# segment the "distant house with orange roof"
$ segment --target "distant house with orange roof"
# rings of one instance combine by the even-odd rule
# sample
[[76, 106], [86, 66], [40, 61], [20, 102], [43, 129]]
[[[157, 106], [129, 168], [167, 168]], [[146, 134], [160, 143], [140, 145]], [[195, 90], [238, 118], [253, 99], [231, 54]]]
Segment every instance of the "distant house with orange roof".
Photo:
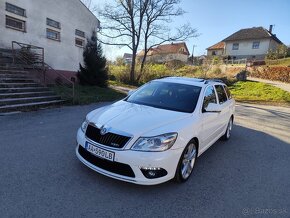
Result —
[[216, 45], [211, 46], [208, 48], [207, 49], [207, 56], [220, 56], [224, 55], [225, 49], [225, 44], [226, 46], [225, 42], [219, 42], [215, 44]]
[[[187, 62], [189, 55], [190, 54], [185, 42], [180, 42], [182, 43], [175, 43], [159, 45], [150, 49], [147, 54], [146, 61], [147, 62], [160, 63], [164, 63], [169, 61], [178, 60], [183, 62]], [[137, 54], [137, 60], [141, 62], [144, 55], [144, 49]]]

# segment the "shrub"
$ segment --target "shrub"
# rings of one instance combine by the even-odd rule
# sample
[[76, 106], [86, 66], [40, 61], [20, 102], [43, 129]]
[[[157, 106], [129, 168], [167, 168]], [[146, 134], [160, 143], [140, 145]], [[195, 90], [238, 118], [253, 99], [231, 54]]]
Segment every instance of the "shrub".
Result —
[[199, 68], [195, 66], [185, 65], [185, 66], [175, 71], [176, 73], [176, 75], [181, 76], [186, 76], [190, 77], [196, 75], [199, 69], [197, 69]]
[[111, 65], [109, 68], [109, 77], [111, 80], [115, 80], [124, 83], [129, 83], [130, 79], [130, 74], [129, 76], [130, 69], [128, 65], [121, 65], [119, 66], [115, 65]]
[[251, 73], [251, 76], [264, 79], [281, 81], [290, 83], [290, 69], [289, 67], [279, 66], [274, 66], [272, 67], [262, 67], [253, 69]]
[[[214, 68], [209, 67], [203, 68], [199, 66], [184, 65], [184, 66], [177, 69], [172, 69], [166, 64], [155, 64], [151, 63], [151, 64], [147, 63], [144, 67], [144, 71], [141, 76], [138, 70], [136, 73], [137, 78], [141, 77], [136, 85], [143, 84], [151, 80], [167, 76], [181, 76], [185, 77], [206, 78], [220, 78], [224, 79], [228, 83], [232, 83], [232, 77], [245, 68], [229, 68], [231, 72], [234, 72], [230, 74], [226, 73], [223, 73], [221, 68], [214, 66]], [[110, 68], [109, 77], [110, 79], [127, 84], [130, 84], [129, 75], [130, 70], [129, 66], [125, 66], [123, 65], [119, 66], [115, 65], [110, 65], [109, 70]], [[137, 70], [140, 69], [139, 64], [136, 67]]]
[[252, 66], [255, 66], [266, 65], [266, 62], [263, 60], [257, 60], [259, 61], [254, 61], [252, 62]]
[[167, 68], [172, 69], [178, 69], [184, 67], [185, 65], [182, 61], [178, 60], [171, 60], [173, 61], [169, 61], [165, 64]]
[[216, 75], [220, 75], [222, 72], [220, 68], [218, 67], [216, 67], [212, 70], [211, 74], [212, 73]]

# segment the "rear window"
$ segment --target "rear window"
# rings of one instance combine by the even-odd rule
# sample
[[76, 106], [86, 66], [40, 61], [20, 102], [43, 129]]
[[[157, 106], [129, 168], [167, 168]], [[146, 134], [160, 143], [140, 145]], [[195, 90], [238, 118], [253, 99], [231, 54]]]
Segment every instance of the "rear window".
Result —
[[227, 101], [227, 95], [222, 85], [215, 85], [215, 86], [217, 93], [219, 101], [220, 105], [221, 104]]

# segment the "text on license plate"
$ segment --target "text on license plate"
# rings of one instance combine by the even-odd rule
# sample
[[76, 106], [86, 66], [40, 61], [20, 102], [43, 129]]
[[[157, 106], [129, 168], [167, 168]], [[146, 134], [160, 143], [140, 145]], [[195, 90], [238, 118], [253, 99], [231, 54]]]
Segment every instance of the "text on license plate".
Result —
[[96, 156], [98, 156], [98, 157], [112, 161], [114, 161], [114, 159], [115, 153], [110, 151], [108, 151], [106, 150], [93, 145], [87, 142], [86, 143], [86, 149], [90, 152]]

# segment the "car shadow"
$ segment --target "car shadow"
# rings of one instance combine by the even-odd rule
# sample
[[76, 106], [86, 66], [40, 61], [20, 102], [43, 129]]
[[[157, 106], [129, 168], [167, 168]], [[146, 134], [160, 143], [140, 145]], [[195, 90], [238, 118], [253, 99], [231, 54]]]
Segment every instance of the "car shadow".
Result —
[[[266, 205], [276, 208], [286, 207], [286, 199], [290, 199], [290, 193], [287, 191], [290, 186], [290, 173], [289, 169], [290, 163], [290, 144], [265, 133], [237, 125], [233, 127], [232, 138], [228, 141], [218, 141], [199, 157], [194, 170], [191, 176], [187, 182], [181, 184], [171, 181], [162, 184], [151, 186], [144, 186], [123, 182], [100, 175], [84, 166], [80, 163], [77, 167], [77, 172], [81, 178], [85, 177], [85, 183], [89, 185], [92, 196], [93, 195], [99, 196], [101, 189], [109, 190], [115, 201], [123, 201], [138, 205], [144, 202], [157, 203], [161, 200], [163, 205], [172, 205], [172, 199], [178, 204], [173, 207], [181, 208], [182, 202], [189, 201], [192, 208], [185, 207], [182, 211], [199, 210], [197, 211], [205, 210], [200, 214], [207, 215], [212, 215], [213, 210], [221, 210], [222, 214], [228, 214], [233, 212], [237, 212], [241, 213], [242, 208], [255, 207], [262, 207]], [[166, 206], [167, 210], [166, 214], [170, 215], [170, 207]]]
[[[265, 167], [262, 164], [270, 165], [269, 159], [276, 159], [279, 163], [280, 156], [286, 153], [290, 154], [290, 145], [274, 137], [259, 131], [246, 128], [235, 124], [230, 141], [218, 141], [213, 145], [203, 154], [198, 159], [193, 174], [188, 182], [181, 184], [181, 186], [191, 185], [197, 182], [198, 183], [201, 178], [212, 178], [213, 174], [213, 171], [219, 171], [217, 176], [221, 175], [233, 177], [234, 176], [240, 176], [242, 172], [245, 176], [248, 173], [256, 173], [257, 175], [261, 172], [260, 167]], [[165, 189], [178, 186], [175, 182], [171, 181], [159, 185], [147, 186], [138, 185], [112, 179], [94, 172], [81, 164], [80, 163], [80, 168], [84, 173], [88, 173], [93, 180], [96, 179], [103, 182], [107, 185], [112, 185], [112, 188], [122, 186], [125, 188], [143, 191]]]

